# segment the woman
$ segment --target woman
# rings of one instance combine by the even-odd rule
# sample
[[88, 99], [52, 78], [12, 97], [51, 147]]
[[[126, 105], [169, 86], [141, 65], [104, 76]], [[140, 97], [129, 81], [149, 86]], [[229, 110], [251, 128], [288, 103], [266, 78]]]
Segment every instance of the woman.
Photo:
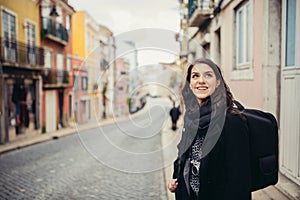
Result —
[[220, 68], [209, 59], [198, 59], [188, 67], [186, 82], [182, 92], [186, 110], [184, 118], [184, 125], [182, 137], [178, 147], [178, 157], [174, 163], [174, 169], [173, 178], [168, 186], [169, 192], [175, 192], [176, 200], [219, 200], [226, 199], [247, 200], [251, 200], [249, 147], [247, 135], [247, 127], [243, 116], [234, 106], [232, 93], [230, 91], [222, 76]]

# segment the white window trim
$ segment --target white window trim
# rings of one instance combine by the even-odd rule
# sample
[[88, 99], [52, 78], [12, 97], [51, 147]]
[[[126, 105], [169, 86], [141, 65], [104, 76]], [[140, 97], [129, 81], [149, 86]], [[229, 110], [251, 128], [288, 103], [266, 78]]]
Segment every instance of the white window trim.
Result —
[[[72, 58], [73, 60], [72, 55], [68, 54], [66, 60], [66, 65], [67, 69], [66, 70], [70, 73], [72, 73], [73, 69]], [[70, 69], [68, 69], [68, 60], [70, 60]]]
[[38, 46], [37, 35], [38, 34], [37, 29], [37, 23], [27, 18], [25, 18], [24, 21], [24, 26], [23, 24], [24, 29], [25, 39], [26, 40], [25, 43], [29, 42], [28, 41], [27, 32], [27, 26], [26, 28], [27, 23], [29, 23], [33, 25], [34, 25], [35, 31], [35, 40], [34, 38], [35, 42], [35, 45]]
[[63, 19], [64, 21], [63, 16], [63, 9], [60, 5], [56, 4], [56, 8], [57, 12], [59, 15], [56, 19], [56, 22], [60, 24], [63, 24]]
[[46, 47], [44, 47], [44, 50], [50, 52], [52, 56], [51, 63], [50, 62], [50, 67], [46, 67], [46, 64], [45, 66], [46, 63], [44, 63], [44, 67], [48, 69], [53, 69], [53, 49]]
[[253, 53], [253, 26], [252, 22], [253, 14], [253, 2], [254, 1], [250, 0], [241, 7], [233, 11], [233, 21], [237, 21], [236, 22], [233, 27], [234, 27], [234, 35], [233, 40], [236, 40], [236, 36], [238, 35], [237, 22], [238, 24], [236, 12], [248, 4], [249, 6], [249, 26], [250, 30], [249, 33], [250, 37], [249, 46], [250, 44], [249, 51], [249, 62], [238, 64], [238, 41], [236, 41], [233, 45], [234, 50], [233, 51], [235, 55], [235, 59], [233, 59], [234, 67], [231, 72], [230, 75], [230, 79], [233, 80], [254, 80], [253, 61], [252, 63], [253, 57], [252, 59]]
[[41, 16], [44, 18], [49, 18], [49, 14], [51, 11], [51, 4], [50, 0], [43, 0], [41, 4]]
[[56, 70], [63, 70], [63, 71], [65, 70], [64, 63], [65, 55], [62, 53], [56, 53]]
[[3, 22], [4, 24], [3, 17], [3, 11], [5, 11], [14, 16], [15, 18], [16, 26], [15, 24], [16, 28], [16, 40], [18, 40], [18, 31], [19, 33], [18, 26], [18, 17], [17, 13], [16, 13], [9, 9], [3, 6], [0, 6], [1, 18], [1, 26], [2, 30], [1, 35], [3, 39], [4, 35], [4, 31]]
[[66, 29], [69, 31], [71, 31], [72, 27], [71, 28], [72, 23], [72, 19], [71, 15], [67, 13], [65, 16]]
[[287, 15], [286, 11], [287, 7], [287, 3], [286, 0], [284, 0], [282, 4], [282, 44], [281, 53], [282, 57], [281, 62], [282, 70], [289, 69], [296, 69], [300, 68], [300, 37], [297, 37], [297, 33], [299, 33], [300, 29], [300, 24], [299, 26], [300, 20], [300, 2], [298, 1], [296, 1], [296, 27], [295, 50], [295, 65], [293, 66], [286, 66], [286, 25]]

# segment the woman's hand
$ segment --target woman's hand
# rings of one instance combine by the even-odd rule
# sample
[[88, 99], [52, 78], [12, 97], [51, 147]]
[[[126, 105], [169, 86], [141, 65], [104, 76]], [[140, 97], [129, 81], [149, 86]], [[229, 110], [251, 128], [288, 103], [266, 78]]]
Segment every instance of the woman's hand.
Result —
[[177, 179], [172, 179], [168, 186], [169, 191], [173, 193], [176, 191], [177, 187], [178, 184]]

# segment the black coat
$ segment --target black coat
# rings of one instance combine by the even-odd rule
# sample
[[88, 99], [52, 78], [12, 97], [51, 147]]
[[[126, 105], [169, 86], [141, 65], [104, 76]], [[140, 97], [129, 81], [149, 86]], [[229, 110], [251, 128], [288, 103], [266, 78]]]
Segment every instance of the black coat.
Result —
[[[201, 159], [200, 176], [200, 183], [199, 200], [251, 200], [250, 178], [251, 174], [250, 169], [249, 146], [249, 142], [247, 134], [247, 126], [240, 116], [227, 113], [224, 126], [220, 138], [212, 150], [208, 155]], [[188, 193], [188, 186], [186, 186], [183, 176], [184, 162], [181, 161], [179, 168], [178, 159], [174, 162], [174, 169], [173, 178], [178, 178], [178, 186], [175, 195], [177, 200], [185, 200], [190, 199]], [[188, 150], [183, 156], [180, 160], [185, 160], [188, 156]]]

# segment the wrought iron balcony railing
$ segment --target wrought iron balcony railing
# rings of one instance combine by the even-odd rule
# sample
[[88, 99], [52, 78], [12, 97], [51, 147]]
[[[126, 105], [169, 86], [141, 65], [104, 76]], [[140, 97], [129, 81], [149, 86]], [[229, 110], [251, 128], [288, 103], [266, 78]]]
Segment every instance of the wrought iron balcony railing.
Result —
[[189, 26], [201, 26], [201, 25], [205, 20], [209, 18], [212, 13], [213, 9], [212, 9], [214, 2], [213, 0], [189, 0], [188, 3], [188, 10]]
[[64, 70], [49, 69], [45, 69], [42, 74], [44, 87], [51, 86], [49, 87], [58, 86], [69, 86], [71, 81], [70, 80], [70, 75], [68, 71]]
[[14, 39], [6, 38], [1, 38], [1, 45], [0, 52], [1, 60], [3, 65], [12, 65], [16, 67], [37, 68], [42, 68], [44, 65], [44, 49], [36, 46], [23, 43], [18, 41]]
[[46, 37], [62, 44], [65, 45], [68, 43], [68, 37], [69, 39], [68, 31], [67, 29], [63, 27], [63, 25], [54, 21], [50, 18], [43, 17], [42, 20], [42, 37]]

